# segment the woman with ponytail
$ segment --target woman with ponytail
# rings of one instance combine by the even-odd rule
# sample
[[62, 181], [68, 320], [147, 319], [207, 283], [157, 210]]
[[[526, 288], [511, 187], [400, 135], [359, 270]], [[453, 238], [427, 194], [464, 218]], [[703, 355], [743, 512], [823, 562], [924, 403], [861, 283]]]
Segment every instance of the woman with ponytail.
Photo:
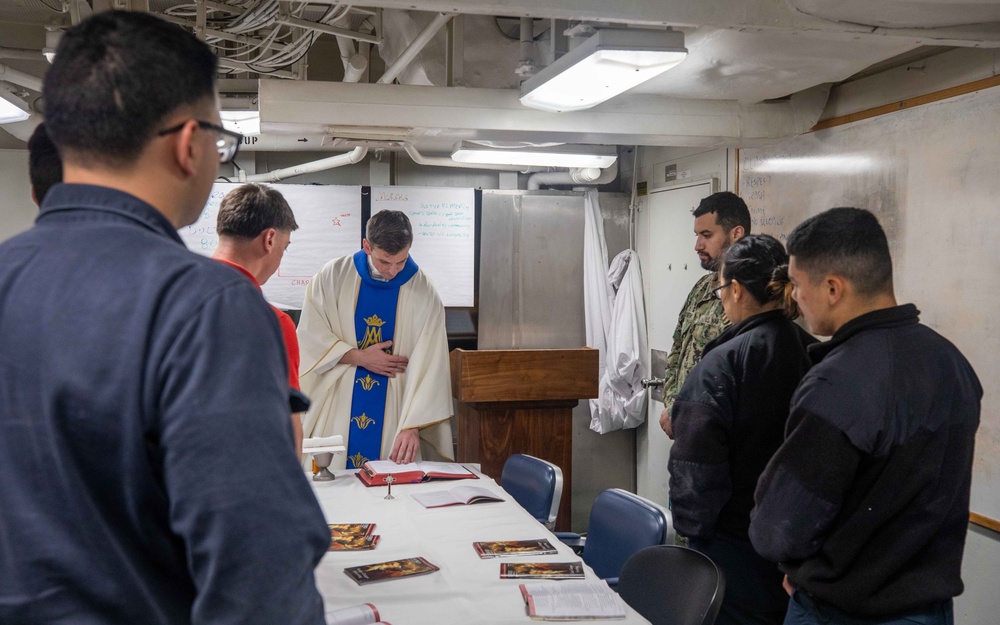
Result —
[[716, 624], [782, 624], [789, 599], [782, 586], [782, 572], [754, 552], [748, 533], [756, 483], [772, 455], [782, 443], [791, 396], [810, 365], [805, 348], [816, 340], [792, 321], [797, 315], [787, 271], [788, 257], [781, 243], [769, 235], [749, 235], [732, 244], [726, 253], [719, 271], [720, 285], [715, 291], [732, 326], [706, 346], [700, 362], [690, 373], [673, 404], [672, 415], [675, 439], [669, 455], [670, 495], [675, 528], [680, 535], [687, 536], [691, 547], [711, 557], [723, 570], [727, 581], [724, 602]]

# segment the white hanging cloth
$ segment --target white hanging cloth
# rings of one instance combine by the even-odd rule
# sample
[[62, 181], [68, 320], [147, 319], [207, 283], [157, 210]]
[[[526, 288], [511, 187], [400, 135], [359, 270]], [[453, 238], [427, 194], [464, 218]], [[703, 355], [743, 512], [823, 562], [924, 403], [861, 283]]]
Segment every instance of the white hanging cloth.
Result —
[[591, 429], [599, 433], [636, 427], [645, 421], [647, 393], [639, 381], [648, 374], [646, 324], [641, 273], [638, 256], [633, 250], [627, 250], [618, 255], [607, 270], [607, 252], [597, 191], [589, 190], [585, 197], [584, 295], [585, 299], [587, 344], [600, 350], [599, 379], [599, 399], [590, 401]]

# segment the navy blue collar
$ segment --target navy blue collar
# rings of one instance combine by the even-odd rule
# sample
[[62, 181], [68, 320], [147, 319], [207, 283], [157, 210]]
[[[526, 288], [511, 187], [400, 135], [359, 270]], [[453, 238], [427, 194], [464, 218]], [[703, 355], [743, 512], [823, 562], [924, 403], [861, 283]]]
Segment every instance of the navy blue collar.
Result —
[[183, 242], [172, 223], [156, 208], [128, 193], [107, 187], [83, 184], [57, 184], [48, 191], [35, 223], [52, 219], [56, 219], [71, 211], [94, 211], [112, 214], [129, 219], [148, 229], [166, 236], [183, 246]]
[[731, 326], [718, 336], [707, 344], [703, 350], [703, 357], [713, 349], [722, 344], [761, 325], [786, 318], [783, 310], [779, 309], [755, 314], [743, 320], [738, 324]]
[[911, 325], [919, 323], [919, 310], [911, 303], [888, 308], [875, 310], [858, 316], [841, 326], [828, 341], [813, 344], [807, 348], [811, 360], [815, 363], [819, 362], [835, 348], [857, 334], [874, 329], [883, 329]]
[[370, 274], [367, 253], [362, 249], [357, 252], [353, 257], [355, 267], [364, 283], [368, 286], [379, 289], [397, 289], [411, 279], [417, 272], [419, 268], [413, 260], [411, 256], [408, 257], [403, 269], [393, 278], [387, 281], [382, 281], [374, 279]]

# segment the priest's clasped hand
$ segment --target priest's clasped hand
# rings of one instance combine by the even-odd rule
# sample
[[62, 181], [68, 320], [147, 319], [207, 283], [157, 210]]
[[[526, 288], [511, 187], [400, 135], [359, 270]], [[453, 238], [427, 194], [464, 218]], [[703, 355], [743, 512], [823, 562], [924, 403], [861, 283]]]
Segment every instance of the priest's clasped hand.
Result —
[[348, 352], [342, 357], [341, 362], [345, 364], [361, 366], [373, 373], [384, 375], [390, 378], [394, 378], [396, 374], [404, 372], [408, 364], [408, 358], [401, 356], [397, 356], [384, 352], [392, 346], [392, 341], [385, 341], [369, 346], [363, 350], [353, 349]]

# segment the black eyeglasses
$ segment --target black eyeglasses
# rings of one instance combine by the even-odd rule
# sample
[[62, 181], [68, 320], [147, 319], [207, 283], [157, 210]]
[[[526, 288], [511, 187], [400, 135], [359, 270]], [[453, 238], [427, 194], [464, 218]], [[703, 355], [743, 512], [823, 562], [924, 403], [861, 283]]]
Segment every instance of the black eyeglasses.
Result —
[[[214, 131], [217, 134], [216, 145], [219, 155], [221, 164], [230, 163], [235, 157], [243, 140], [243, 135], [212, 123], [200, 120], [194, 120], [201, 129]], [[163, 136], [177, 132], [181, 130], [187, 122], [187, 120], [176, 126], [159, 131], [158, 135]]]
[[719, 286], [714, 289], [712, 289], [711, 294], [715, 299], [721, 299], [721, 290], [731, 285], [733, 283], [731, 282]]

